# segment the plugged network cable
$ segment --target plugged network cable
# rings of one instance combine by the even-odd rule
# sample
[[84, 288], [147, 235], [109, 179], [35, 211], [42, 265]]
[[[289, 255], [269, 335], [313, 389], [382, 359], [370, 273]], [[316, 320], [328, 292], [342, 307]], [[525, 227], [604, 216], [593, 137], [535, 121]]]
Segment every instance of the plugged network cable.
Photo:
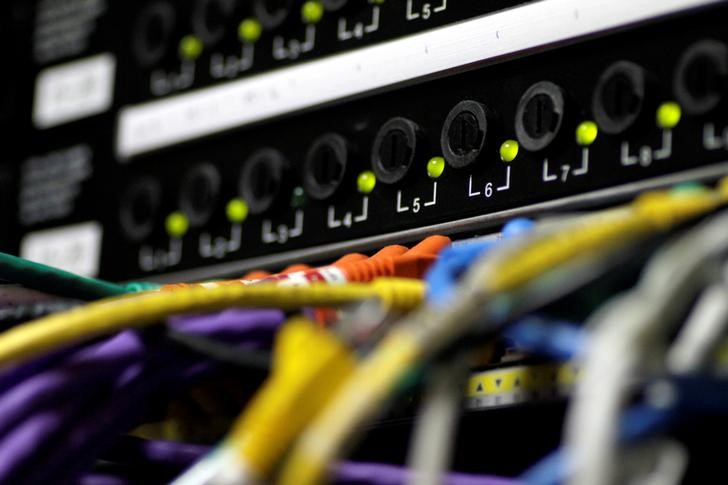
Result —
[[[208, 446], [157, 440], [145, 440], [126, 436], [121, 438], [113, 447], [102, 455], [103, 461], [126, 467], [149, 469], [164, 469], [163, 478], [173, 478], [175, 473], [181, 472], [210, 451]], [[405, 483], [412, 475], [411, 471], [402, 467], [384, 464], [355, 462], [338, 462], [332, 471], [334, 483], [341, 485], [388, 485]], [[518, 485], [516, 480], [490, 475], [458, 473], [448, 473], [443, 482], [447, 485]], [[121, 480], [125, 478], [124, 473], [100, 475], [104, 478]], [[94, 477], [89, 475], [89, 482]]]
[[[651, 259], [638, 286], [631, 292], [614, 301], [587, 325], [592, 328], [591, 346], [585, 354], [584, 371], [586, 377], [577, 388], [575, 399], [567, 420], [566, 444], [575, 465], [572, 483], [599, 485], [611, 483], [615, 468], [617, 436], [615, 430], [620, 408], [634, 388], [634, 377], [654, 372], [656, 360], [665, 360], [661, 354], [670, 334], [680, 323], [678, 319], [702, 288], [723, 276], [724, 261], [728, 255], [728, 212], [707, 220], [678, 238]], [[690, 373], [699, 370], [701, 361], [706, 355], [697, 353], [700, 349], [709, 350], [709, 346], [700, 345], [702, 338], [686, 340], [704, 329], [693, 328], [696, 320], [689, 320], [690, 325], [678, 340], [679, 346], [671, 356], [672, 369], [682, 373]], [[719, 325], [715, 330], [708, 328], [708, 337], [719, 335], [725, 324], [719, 316], [715, 320]], [[692, 363], [683, 357], [686, 353], [692, 357]], [[621, 358], [614, 359], [616, 352]]]
[[356, 428], [379, 412], [404, 372], [446, 347], [478, 319], [490, 313], [489, 322], [504, 322], [513, 310], [513, 303], [505, 308], [498, 296], [519, 290], [528, 283], [568, 262], [582, 258], [597, 258], [600, 253], [608, 253], [638, 242], [651, 234], [666, 231], [680, 223], [713, 211], [728, 201], [728, 181], [724, 181], [721, 190], [694, 193], [689, 196], [661, 192], [644, 195], [630, 206], [601, 220], [579, 222], [546, 234], [540, 234], [492, 252], [468, 272], [460, 289], [458, 300], [444, 310], [430, 307], [415, 312], [404, 319], [384, 340], [373, 354], [363, 362], [335, 398], [305, 432], [292, 451], [281, 472], [281, 483], [290, 484], [316, 483], [323, 479], [329, 464], [347, 449]]
[[194, 312], [208, 312], [233, 307], [279, 308], [289, 310], [300, 308], [304, 306], [335, 306], [369, 298], [378, 298], [392, 308], [404, 310], [413, 308], [421, 302], [424, 295], [424, 285], [416, 280], [383, 278], [368, 284], [349, 284], [338, 286], [319, 284], [303, 287], [281, 287], [269, 284], [243, 286], [239, 285], [223, 286], [215, 288], [194, 287], [171, 292], [148, 292], [116, 299], [102, 300], [78, 309], [49, 316], [9, 330], [0, 335], [0, 364], [20, 363], [52, 350], [129, 328], [142, 328], [156, 323], [171, 315]]
[[[215, 476], [219, 473], [224, 469], [229, 470], [234, 469], [230, 467], [234, 464], [234, 456], [230, 453], [226, 455], [226, 460], [230, 460], [229, 466], [224, 466], [219, 463], [215, 464], [214, 460], [211, 462], [207, 462], [206, 465], [208, 465], [206, 473], [211, 475], [205, 475], [209, 478], [211, 476]], [[397, 358], [403, 354], [397, 352], [393, 352], [390, 358]], [[218, 458], [218, 460], [222, 460], [223, 453], [218, 452], [214, 457]], [[709, 204], [709, 209], [715, 206], [714, 204]], [[194, 479], [191, 483], [195, 483]], [[217, 472], [215, 469], [217, 466]], [[185, 478], [190, 478], [189, 476]]]
[[[155, 395], [159, 396], [180, 386], [187, 386], [210, 373], [216, 367], [214, 362], [171, 346], [155, 336], [126, 331], [106, 340], [75, 350], [62, 352], [28, 366], [12, 367], [5, 370], [0, 381], [0, 479], [2, 483], [48, 483], [54, 480], [61, 481], [91, 467], [98, 455], [116, 434], [125, 432], [139, 420], [146, 401]], [[229, 314], [223, 321], [197, 317], [170, 324], [179, 331], [224, 340], [244, 352], [266, 345], [283, 322], [284, 314], [276, 309]]]
[[[238, 375], [248, 371], [269, 376], [216, 451], [198, 447], [164, 475], [168, 481], [180, 474], [179, 483], [239, 483], [242, 479], [313, 484], [332, 470], [341, 479], [340, 459], [356, 437], [356, 427], [386, 408], [386, 401], [402, 389], [401, 378], [417, 370], [426, 393], [423, 415], [431, 417], [433, 428], [420, 427], [410, 454], [414, 470], [369, 467], [362, 480], [376, 483], [430, 480], [480, 479], [484, 483], [513, 483], [506, 478], [453, 476], [447, 469], [470, 355], [485, 343], [504, 336], [519, 348], [560, 360], [586, 357], [598, 342], [590, 324], [583, 328], [538, 312], [545, 305], [573, 293], [599, 275], [618, 270], [626, 255], [637, 260], [647, 238], [660, 239], [682, 227], [688, 235], [696, 219], [705, 218], [728, 201], [728, 180], [717, 190], [651, 193], [627, 206], [534, 228], [524, 224], [519, 235], [503, 237], [497, 244], [456, 245], [446, 250], [424, 283], [416, 279], [400, 280], [384, 279], [368, 284], [319, 284], [297, 288], [273, 284], [243, 285], [241, 281], [174, 287], [95, 302], [72, 311], [58, 313], [0, 334], [0, 360], [6, 364], [0, 375], [0, 450], [8, 450], [0, 464], [0, 479], [46, 483], [50, 480], [124, 479], [125, 469], [93, 469], [98, 458], [115, 460], [120, 466], [131, 461], [118, 454], [119, 437], [144, 421], [143, 412], [152, 401], [170, 399], [173, 394], [222, 371]], [[719, 352], [713, 336], [722, 334], [721, 282], [714, 278], [712, 291], [701, 298], [676, 341], [666, 371], [645, 385], [651, 390], [668, 381], [680, 393], [674, 407], [660, 408], [650, 399], [623, 414], [624, 440], [641, 445], [643, 437], [657, 437], [680, 416], [726, 409], [714, 393], [725, 392], [721, 378], [679, 373], [688, 365], [709, 369], [714, 358], [694, 360], [692, 351]], [[363, 266], [364, 256], [347, 257], [337, 268], [352, 264], [384, 271], [410, 271], [418, 277], [449, 242], [439, 238], [430, 255], [410, 259], [426, 263], [406, 263], [407, 248], [387, 247]], [[657, 458], [685, 456], [677, 444], [659, 439], [641, 455]], [[302, 311], [309, 316], [323, 315], [324, 327], [302, 318], [284, 321]], [[564, 475], [563, 454], [557, 454], [552, 469]], [[288, 276], [317, 270], [300, 266], [288, 269]], [[226, 309], [217, 315], [187, 315]], [[313, 439], [323, 454], [311, 454]], [[342, 312], [321, 311], [321, 307], [346, 309]], [[700, 385], [705, 399], [695, 400]]]
[[[685, 466], [671, 468], [667, 474], [658, 464], [686, 462], [690, 453], [673, 442], [662, 440], [659, 448], [643, 441], [673, 428], [679, 423], [704, 414], [726, 414], [728, 409], [722, 397], [711, 395], [727, 386], [723, 378], [711, 374], [720, 371], [715, 359], [728, 325], [725, 285], [728, 253], [728, 234], [725, 230], [728, 212], [711, 218], [678, 236], [650, 260], [639, 283], [635, 288], [606, 306], [588, 323], [592, 336], [584, 354], [585, 378], [578, 386], [567, 422], [567, 440], [564, 450], [550, 455], [523, 477], [527, 483], [542, 484], [569, 481], [576, 483], [612, 483], [635, 479], [655, 483], [679, 483]], [[630, 444], [628, 456], [642, 456], [651, 469], [626, 469], [615, 464], [623, 464], [626, 456], [621, 447]], [[648, 402], [643, 405], [622, 410], [631, 395], [640, 392]], [[668, 341], [678, 327], [677, 337]], [[688, 313], [683, 324], [679, 316]]]
[[[261, 284], [251, 287], [221, 285], [184, 288], [169, 292], [149, 292], [101, 301], [68, 313], [62, 312], [35, 323], [23, 325], [0, 336], [0, 340], [20, 342], [24, 339], [36, 340], [36, 347], [21, 344], [22, 362], [16, 360], [2, 380], [7, 399], [18, 403], [5, 431], [11, 435], [7, 445], [18, 450], [8, 454], [5, 468], [0, 461], [0, 476], [21, 477], [28, 471], [27, 464], [48, 454], [49, 450], [24, 447], [20, 445], [29, 432], [45, 437], [48, 443], [56, 442], [63, 433], [75, 433], [75, 447], [64, 451], [64, 456], [78, 456], [78, 467], [69, 465], [63, 476], [70, 476], [92, 463], [82, 457], [96, 457], [100, 440], [128, 428], [133, 410], [151, 393], [207, 373], [209, 368], [217, 363], [264, 370], [270, 370], [269, 356], [252, 349], [268, 347], [282, 320], [281, 310], [230, 310], [217, 316], [174, 317], [165, 328], [154, 328], [140, 332], [128, 330], [90, 347], [82, 343], [93, 337], [130, 328], [142, 328], [164, 319], [168, 315], [236, 306], [283, 307], [294, 310], [304, 306], [332, 306], [376, 297], [390, 307], [405, 310], [420, 302], [424, 294], [423, 284], [417, 280], [384, 279], [370, 284], [351, 284], [336, 287], [318, 284], [303, 289]], [[384, 262], [378, 268], [420, 272], [432, 262], [438, 247], [450, 242], [445, 238], [432, 238], [416, 248], [388, 247], [373, 258]], [[61, 464], [61, 454], [50, 453], [47, 466], [33, 473], [32, 477], [49, 476]], [[77, 390], [87, 386], [97, 390], [85, 399], [65, 404]], [[92, 404], [97, 397], [110, 391], [112, 395], [123, 392], [124, 398]], [[49, 422], [43, 408], [50, 405], [59, 420]], [[121, 379], [119, 386], [108, 389], [102, 383]], [[86, 405], [96, 409], [85, 417], [80, 411]], [[162, 365], [167, 362], [175, 362], [176, 367], [167, 368]], [[347, 257], [341, 260], [351, 265], [355, 258]], [[370, 272], [359, 279], [376, 276], [376, 271]], [[313, 327], [314, 331], [325, 336], [327, 332]], [[19, 438], [13, 438], [12, 429], [18, 430]], [[240, 340], [246, 333], [254, 340]], [[169, 358], [180, 353], [184, 358]]]
[[130, 293], [158, 288], [158, 285], [150, 283], [130, 283], [122, 285], [92, 278], [84, 277], [46, 265], [30, 261], [4, 253], [0, 253], [0, 279], [14, 283], [21, 284], [29, 288], [46, 292], [53, 295], [91, 301], [102, 298], [124, 295]]

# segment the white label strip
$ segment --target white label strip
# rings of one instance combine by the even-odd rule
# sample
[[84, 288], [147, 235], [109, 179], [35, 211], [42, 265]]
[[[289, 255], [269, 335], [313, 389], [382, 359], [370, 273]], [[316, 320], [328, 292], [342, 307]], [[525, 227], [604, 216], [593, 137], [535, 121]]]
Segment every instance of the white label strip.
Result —
[[33, 121], [36, 128], [43, 129], [63, 124], [107, 111], [111, 106], [113, 98], [116, 61], [112, 55], [107, 53], [60, 65], [43, 70], [36, 79], [33, 113]]
[[121, 160], [150, 151], [288, 113], [451, 69], [536, 47], [621, 26], [693, 7], [715, 3], [720, 0], [631, 0], [627, 2], [611, 0], [542, 0], [537, 2], [365, 48], [254, 76], [162, 100], [125, 108], [119, 114], [116, 148], [117, 154]]
[[37, 262], [60, 268], [84, 276], [93, 277], [98, 275], [103, 231], [100, 224], [96, 222], [83, 223], [28, 233], [21, 242], [20, 253], [21, 257]]

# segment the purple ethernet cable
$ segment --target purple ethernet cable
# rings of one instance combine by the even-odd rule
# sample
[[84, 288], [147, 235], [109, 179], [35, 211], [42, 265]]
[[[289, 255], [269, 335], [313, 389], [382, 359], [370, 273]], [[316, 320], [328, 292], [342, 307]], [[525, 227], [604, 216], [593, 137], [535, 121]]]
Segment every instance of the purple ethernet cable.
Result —
[[6, 434], [0, 442], [0, 479], [0, 483], [27, 483], [22, 477], [28, 473], [32, 467], [37, 467], [38, 463], [34, 462], [33, 457], [44, 452], [52, 444], [47, 437], [64, 429], [68, 420], [72, 419], [80, 410], [75, 404], [66, 405], [53, 409], [48, 409], [37, 412]]
[[[102, 457], [107, 461], [136, 468], [152, 467], [177, 468], [179, 473], [212, 450], [206, 446], [164, 441], [145, 440], [133, 437], [124, 436]], [[333, 466], [333, 482], [340, 485], [398, 485], [407, 483], [411, 473], [408, 469], [394, 465], [345, 461]], [[485, 475], [458, 473], [448, 473], [443, 482], [447, 485], [518, 485], [518, 481], [514, 479]]]
[[149, 370], [150, 365], [136, 364], [122, 375], [111, 393], [111, 398], [105, 400], [89, 411], [88, 415], [79, 417], [67, 423], [64, 429], [52, 433], [48, 439], [59, 444], [49, 449], [41, 451], [32, 458], [37, 463], [43, 465], [23, 475], [22, 482], [32, 484], [55, 483], [73, 483], [78, 475], [91, 467], [100, 453], [114, 441], [116, 436], [126, 431], [135, 425], [143, 414], [144, 404], [154, 393], [159, 391], [162, 383], [169, 379], [170, 371], [178, 370], [176, 365], [171, 365], [161, 371]]
[[[84, 466], [93, 463], [99, 452], [109, 440], [132, 425], [148, 397], [165, 386], [173, 385], [175, 381], [190, 383], [194, 377], [211, 369], [210, 362], [167, 349], [150, 347], [143, 354], [141, 360], [146, 362], [147, 368], [135, 383], [133, 378], [125, 386], [122, 382], [109, 399], [87, 415], [69, 422], [63, 432], [50, 433], [56, 438], [66, 435], [70, 438], [68, 445], [36, 460], [45, 465], [32, 474], [38, 484], [45, 480], [65, 476], [73, 470], [83, 470]], [[226, 337], [229, 344], [241, 347], [265, 347], [285, 318], [283, 312], [262, 310], [227, 311], [222, 315], [186, 318], [173, 324], [189, 333], [214, 338]], [[120, 379], [129, 368], [122, 368], [119, 374]], [[150, 365], [149, 356], [156, 364]]]
[[[341, 462], [336, 464], [333, 471], [334, 483], [341, 485], [363, 485], [367, 484], [378, 485], [402, 485], [411, 483], [412, 470], [393, 465], [369, 463]], [[518, 481], [513, 479], [486, 475], [480, 475], [450, 472], [446, 474], [442, 483], [446, 485], [518, 485]]]
[[132, 485], [133, 482], [123, 477], [109, 474], [95, 473], [90, 473], [81, 477], [78, 481], [78, 485]]
[[244, 334], [249, 340], [258, 342], [262, 348], [269, 348], [277, 331], [285, 320], [285, 313], [279, 310], [269, 309], [230, 309], [208, 315], [178, 316], [168, 319], [168, 324], [175, 329], [195, 335], [202, 335], [220, 340], [224, 342], [230, 339], [238, 339]]
[[141, 337], [136, 332], [126, 331], [100, 343], [93, 344], [76, 352], [62, 364], [31, 376], [11, 388], [0, 396], [0, 437], [6, 433], [21, 420], [36, 410], [41, 410], [50, 405], [65, 402], [65, 398], [85, 399], [89, 389], [102, 382], [107, 381], [127, 366], [143, 358], [146, 347]]
[[214, 367], [210, 361], [196, 361], [182, 355], [163, 354], [155, 357], [162, 365], [149, 365], [153, 370], [148, 369], [127, 379], [122, 376], [120, 383], [113, 393], [115, 397], [102, 403], [83, 419], [72, 423], [57, 439], [67, 439], [65, 446], [57, 447], [36, 458], [38, 462], [44, 465], [26, 478], [28, 483], [44, 484], [53, 481], [59, 483], [75, 483], [79, 475], [88, 470], [104, 451], [121, 435], [137, 424], [143, 415], [144, 403], [150, 401], [153, 396], [178, 381], [188, 383], [197, 381], [199, 377], [207, 375]]
[[[0, 395], [0, 437], [21, 419], [30, 413], [50, 403], [58, 402], [69, 396], [77, 397], [80, 388], [88, 389], [100, 382], [107, 381], [125, 367], [144, 358], [148, 347], [138, 332], [125, 331], [106, 340], [80, 349], [59, 365], [30, 376]], [[285, 318], [284, 313], [277, 310], [232, 310], [209, 316], [179, 317], [171, 324], [182, 331], [221, 340], [246, 348], [265, 348]]]

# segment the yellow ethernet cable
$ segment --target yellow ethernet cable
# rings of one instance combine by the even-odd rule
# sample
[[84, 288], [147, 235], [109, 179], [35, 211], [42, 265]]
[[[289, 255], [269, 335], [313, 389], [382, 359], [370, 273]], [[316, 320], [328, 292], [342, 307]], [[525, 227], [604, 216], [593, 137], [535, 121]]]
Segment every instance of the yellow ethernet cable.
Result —
[[724, 179], [716, 191], [701, 191], [687, 196], [664, 191], [645, 194], [613, 216], [586, 220], [567, 225], [557, 232], [535, 235], [515, 247], [492, 251], [470, 271], [461, 287], [458, 300], [444, 310], [426, 307], [408, 315], [382, 342], [359, 367], [334, 398], [303, 434], [290, 454], [281, 471], [279, 483], [286, 485], [307, 485], [321, 482], [326, 475], [329, 465], [345, 451], [349, 437], [357, 427], [373, 417], [407, 370], [425, 360], [467, 331], [482, 312], [483, 306], [496, 295], [517, 291], [520, 287], [575, 258], [613, 249], [667, 229], [715, 209], [728, 202], [728, 179]]
[[23, 362], [52, 350], [129, 328], [139, 328], [157, 323], [172, 315], [193, 312], [213, 311], [231, 307], [271, 307], [285, 309], [295, 309], [305, 306], [336, 306], [371, 298], [379, 298], [386, 307], [398, 310], [409, 310], [419, 305], [423, 300], [425, 291], [424, 283], [418, 280], [393, 278], [381, 278], [369, 284], [349, 284], [338, 286], [316, 284], [306, 287], [281, 287], [276, 285], [226, 286], [208, 289], [199, 287], [187, 288], [172, 292], [147, 292], [124, 297], [101, 300], [79, 308], [45, 317], [11, 329], [0, 335], [0, 365]]
[[605, 249], [622, 243], [626, 240], [647, 235], [670, 227], [715, 209], [728, 202], [728, 197], [718, 192], [707, 191], [688, 197], [676, 196], [667, 192], [651, 192], [637, 198], [630, 206], [631, 210], [620, 217], [614, 217], [594, 224], [588, 219], [567, 230], [548, 235], [536, 241], [523, 251], [515, 250], [517, 257], [509, 257], [507, 249], [502, 259], [494, 262], [494, 267], [482, 273], [485, 277], [480, 279], [479, 286], [491, 293], [509, 291], [559, 264], [564, 263], [576, 255], [603, 248]]
[[285, 325], [277, 337], [272, 375], [258, 392], [234, 426], [226, 443], [235, 447], [238, 455], [252, 474], [264, 480], [268, 478], [291, 443], [323, 407], [353, 371], [356, 364], [356, 358], [348, 348], [331, 333], [302, 318], [294, 318]]
[[[378, 404], [385, 400], [402, 375], [422, 356], [421, 350], [413, 338], [396, 331], [378, 347], [373, 355], [358, 368], [313, 422], [310, 428], [304, 432], [284, 465], [278, 483], [287, 485], [300, 484], [316, 484], [324, 479], [329, 464], [343, 452], [340, 447], [345, 445], [352, 427], [372, 417], [377, 410]], [[363, 384], [362, 388], [356, 388], [353, 384]]]

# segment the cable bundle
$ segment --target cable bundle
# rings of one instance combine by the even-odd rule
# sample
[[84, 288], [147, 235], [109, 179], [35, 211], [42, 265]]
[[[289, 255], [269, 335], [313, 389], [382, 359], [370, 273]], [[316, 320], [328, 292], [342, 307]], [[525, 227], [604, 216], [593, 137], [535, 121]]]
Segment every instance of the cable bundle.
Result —
[[[160, 289], [149, 285], [121, 286], [86, 280], [58, 295], [76, 299], [73, 308], [13, 327], [0, 334], [0, 481], [7, 483], [160, 483], [174, 479], [180, 485], [250, 483], [308, 484], [332, 479], [344, 483], [515, 483], [512, 479], [448, 473], [457, 445], [456, 423], [472, 366], [498, 364], [505, 346], [521, 351], [526, 366], [535, 355], [549, 362], [571, 360], [579, 370], [566, 419], [564, 445], [522, 476], [524, 482], [607, 484], [632, 480], [666, 483], [682, 475], [689, 462], [689, 449], [663, 434], [680, 418], [728, 410], [719, 356], [728, 319], [728, 247], [727, 178], [718, 188], [648, 192], [626, 206], [550, 222], [512, 221], [499, 238], [452, 244], [445, 238], [430, 239], [411, 249], [391, 245], [370, 258], [353, 254], [321, 269], [297, 266], [277, 275], [260, 274], [234, 281], [171, 285]], [[147, 421], [152, 408], [219, 374], [247, 375], [251, 371], [268, 375], [217, 447], [128, 435]], [[406, 467], [342, 461], [369, 424], [415, 387], [422, 399]], [[11, 269], [0, 277], [53, 294], [58, 275], [37, 285], [52, 269], [33, 267], [29, 278], [10, 257]], [[75, 307], [95, 295], [110, 297]], [[633, 271], [639, 281], [622, 281]]]

